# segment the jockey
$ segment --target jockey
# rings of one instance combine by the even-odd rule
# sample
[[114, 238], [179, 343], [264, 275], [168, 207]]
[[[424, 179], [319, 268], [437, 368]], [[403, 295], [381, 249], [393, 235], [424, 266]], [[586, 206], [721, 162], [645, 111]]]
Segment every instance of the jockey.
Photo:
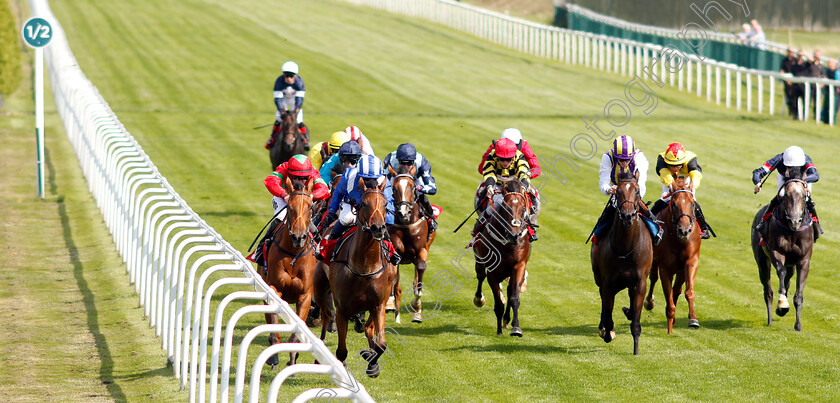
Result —
[[299, 69], [297, 64], [292, 61], [288, 61], [283, 64], [282, 68], [283, 74], [276, 79], [274, 87], [274, 101], [277, 109], [276, 118], [271, 136], [264, 148], [270, 149], [275, 140], [275, 136], [280, 132], [282, 115], [284, 110], [288, 110], [294, 113], [301, 133], [304, 138], [304, 150], [310, 150], [308, 128], [303, 123], [303, 114], [302, 109], [305, 93], [305, 88], [303, 80], [298, 74]]
[[[366, 156], [359, 160], [358, 166], [350, 168], [343, 174], [332, 195], [327, 216], [321, 224], [327, 226], [337, 220], [330, 234], [322, 240], [320, 248], [323, 252], [322, 258], [329, 257], [328, 251], [331, 247], [327, 242], [339, 239], [347, 227], [354, 225], [356, 221], [356, 214], [354, 206], [359, 206], [363, 195], [359, 178], [375, 179], [378, 185], [386, 181], [386, 186], [383, 192], [388, 204], [385, 220], [387, 225], [394, 225], [394, 210], [392, 189], [383, 173], [381, 161], [375, 156]], [[399, 255], [393, 254], [391, 258], [394, 265], [393, 259], [399, 259]], [[386, 239], [389, 234], [386, 230]]]
[[[612, 150], [607, 152], [602, 155], [599, 171], [599, 187], [602, 193], [612, 198], [616, 191], [619, 177], [624, 173], [628, 172], [637, 175], [640, 194], [643, 199], [646, 192], [646, 182], [649, 163], [643, 152], [637, 149], [634, 141], [630, 136], [622, 135], [614, 140]], [[661, 241], [663, 234], [663, 228], [658, 225], [655, 217], [644, 203], [640, 203], [639, 208], [643, 218], [651, 233], [653, 245], [656, 246]], [[609, 203], [600, 216], [593, 232], [593, 243], [597, 244], [597, 240], [604, 231], [611, 226], [614, 219], [616, 208], [613, 203]]]
[[821, 228], [813, 200], [810, 196], [811, 184], [819, 180], [819, 174], [809, 155], [808, 157], [799, 146], [790, 146], [782, 154], [778, 154], [768, 160], [760, 167], [753, 171], [753, 182], [755, 185], [754, 192], [757, 193], [761, 190], [760, 180], [774, 170], [777, 170], [777, 193], [771, 201], [762, 220], [758, 225], [756, 229], [761, 233], [768, 218], [781, 201], [778, 195], [780, 190], [789, 179], [800, 171], [804, 174], [804, 180], [806, 181], [809, 195], [806, 200], [808, 210], [811, 212], [814, 218], [814, 241], [816, 241], [823, 232]]
[[325, 162], [334, 154], [339, 150], [340, 146], [350, 139], [349, 135], [343, 131], [339, 131], [332, 134], [328, 142], [319, 142], [313, 146], [309, 154], [309, 158], [315, 169], [320, 170], [321, 166]]
[[[481, 208], [481, 203], [485, 196], [492, 199], [494, 206], [502, 204], [501, 195], [501, 186], [497, 183], [497, 179], [515, 178], [520, 180], [526, 190], [530, 192], [530, 167], [524, 155], [510, 139], [505, 138], [495, 142], [494, 148], [489, 154], [485, 162], [483, 170], [484, 181], [479, 187], [476, 193], [475, 205], [477, 209]], [[527, 220], [531, 243], [539, 239], [535, 231], [537, 216], [539, 212], [538, 206]], [[493, 213], [492, 206], [487, 206], [477, 221], [473, 231], [473, 235], [478, 233], [480, 225], [488, 220]]]
[[[538, 159], [531, 148], [527, 141], [522, 139], [521, 132], [515, 128], [509, 128], [502, 131], [501, 139], [508, 139], [512, 141], [516, 144], [518, 150], [523, 153], [531, 169], [530, 174], [531, 179], [537, 178], [540, 175], [541, 171]], [[479, 173], [483, 175], [484, 164], [488, 156], [495, 146], [496, 141], [493, 141], [488, 147], [482, 158], [481, 162], [478, 168]]]
[[355, 167], [362, 155], [362, 147], [354, 140], [349, 140], [341, 145], [337, 154], [333, 154], [322, 166], [320, 170], [321, 177], [325, 179], [328, 183], [332, 183], [333, 178], [344, 173], [347, 168]]
[[350, 135], [350, 140], [355, 140], [361, 145], [364, 155], [375, 155], [373, 150], [372, 145], [368, 139], [361, 131], [357, 126], [349, 126], [343, 131]]
[[[667, 206], [670, 199], [670, 186], [675, 178], [679, 176], [683, 176], [689, 178], [693, 194], [699, 186], [702, 176], [702, 169], [697, 162], [697, 156], [692, 152], [688, 151], [679, 143], [670, 143], [665, 152], [659, 154], [657, 160], [656, 171], [659, 175], [662, 183], [662, 192], [661, 197], [650, 210], [655, 215]], [[709, 239], [712, 231], [709, 225], [706, 221], [704, 215], [695, 195], [695, 215], [701, 230], [701, 239]]]
[[[386, 168], [390, 167], [397, 171], [398, 166], [415, 166], [416, 170], [414, 175], [415, 185], [415, 197], [417, 201], [423, 208], [421, 210], [428, 219], [429, 223], [429, 234], [433, 233], [437, 228], [437, 224], [432, 207], [427, 195], [435, 195], [437, 191], [436, 183], [434, 178], [431, 173], [431, 165], [427, 158], [416, 151], [415, 145], [409, 143], [404, 143], [398, 146], [397, 150], [388, 154], [383, 161]], [[393, 186], [393, 177], [388, 179]]]
[[260, 267], [264, 266], [263, 261], [263, 244], [274, 232], [276, 228], [285, 218], [288, 198], [293, 189], [287, 189], [285, 180], [288, 176], [294, 179], [304, 179], [314, 182], [312, 193], [313, 200], [320, 200], [327, 199], [330, 194], [328, 187], [311, 164], [308, 158], [300, 154], [294, 156], [284, 163], [277, 167], [275, 171], [266, 177], [264, 183], [269, 192], [273, 195], [274, 219], [265, 235], [254, 253], [253, 259]]

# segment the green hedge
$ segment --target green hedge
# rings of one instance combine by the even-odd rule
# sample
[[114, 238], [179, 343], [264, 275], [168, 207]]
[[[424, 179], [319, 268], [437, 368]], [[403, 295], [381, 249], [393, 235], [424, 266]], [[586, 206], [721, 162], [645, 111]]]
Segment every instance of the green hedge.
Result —
[[0, 97], [13, 93], [19, 86], [22, 79], [21, 62], [20, 39], [17, 25], [8, 0], [0, 0]]

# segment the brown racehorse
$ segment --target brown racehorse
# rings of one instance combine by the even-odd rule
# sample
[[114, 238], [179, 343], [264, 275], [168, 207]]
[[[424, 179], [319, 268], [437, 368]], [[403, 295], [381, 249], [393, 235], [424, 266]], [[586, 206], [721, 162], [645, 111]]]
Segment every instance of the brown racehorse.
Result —
[[599, 335], [608, 343], [615, 338], [614, 325], [612, 314], [615, 296], [620, 291], [627, 287], [631, 305], [622, 309], [627, 319], [631, 321], [630, 327], [634, 342], [634, 355], [639, 353], [639, 338], [641, 333], [640, 316], [653, 256], [651, 236], [639, 215], [639, 205], [642, 201], [636, 177], [627, 173], [619, 177], [619, 183], [614, 197], [616, 210], [616, 216], [610, 229], [596, 245], [592, 244], [590, 257], [595, 281], [599, 288], [602, 301], [601, 317], [599, 325]]
[[[312, 198], [311, 193], [314, 181], [293, 180], [287, 177], [285, 181], [287, 189], [294, 189], [289, 195], [285, 222], [274, 230], [272, 243], [267, 252], [266, 258], [267, 264], [263, 279], [280, 297], [290, 304], [296, 304], [296, 313], [304, 321], [308, 315], [313, 291], [313, 273], [316, 262], [313, 252], [315, 244], [309, 232], [309, 223], [312, 212]], [[269, 345], [280, 343], [281, 333], [274, 333], [269, 336]], [[268, 324], [278, 324], [278, 314], [265, 314]], [[275, 354], [267, 363], [273, 367], [280, 362]], [[295, 365], [297, 353], [290, 353], [289, 365]], [[289, 342], [296, 342], [296, 336], [292, 333]]]
[[695, 215], [695, 200], [690, 181], [680, 177], [672, 183], [669, 205], [658, 214], [657, 218], [664, 223], [664, 234], [662, 242], [654, 248], [654, 258], [650, 274], [651, 282], [644, 308], [652, 310], [654, 306], [654, 287], [658, 277], [662, 277], [662, 287], [666, 304], [666, 315], [668, 326], [668, 334], [672, 333], [675, 320], [676, 305], [684, 282], [685, 284], [685, 295], [689, 308], [689, 327], [699, 327], [699, 322], [696, 317], [694, 302], [694, 284], [698, 265], [701, 242], [699, 227]]
[[[390, 238], [394, 245], [396, 252], [400, 255], [403, 262], [412, 262], [415, 267], [415, 274], [412, 289], [414, 295], [410, 303], [413, 314], [412, 322], [422, 322], [421, 310], [422, 306], [420, 299], [422, 295], [423, 278], [427, 265], [428, 253], [437, 233], [428, 234], [429, 227], [428, 222], [421, 214], [421, 207], [415, 199], [415, 182], [414, 177], [417, 168], [413, 164], [409, 167], [400, 164], [397, 172], [389, 166], [390, 173], [394, 178], [393, 182], [394, 204], [395, 210], [394, 225], [389, 226]], [[395, 322], [400, 323], [400, 305], [402, 291], [399, 281], [399, 265], [393, 289], [393, 293], [397, 302]]]
[[[511, 336], [523, 337], [518, 318], [520, 302], [520, 294], [531, 249], [528, 237], [527, 222], [530, 209], [527, 192], [518, 179], [513, 179], [503, 185], [501, 203], [489, 208], [495, 208], [495, 213], [473, 242], [473, 249], [476, 259], [475, 268], [479, 284], [473, 301], [476, 306], [481, 307], [486, 303], [482, 291], [482, 284], [486, 276], [494, 298], [494, 311], [497, 321], [497, 335], [501, 335], [504, 328], [511, 324]], [[507, 304], [501, 301], [501, 282], [510, 277], [507, 289]], [[511, 309], [513, 314], [511, 323]]]
[[[360, 178], [360, 188], [363, 194], [358, 209], [355, 233], [337, 244], [335, 258], [330, 264], [327, 274], [335, 305], [335, 315], [339, 341], [336, 356], [340, 361], [344, 362], [348, 354], [346, 339], [348, 327], [348, 319], [360, 312], [370, 312], [364, 329], [370, 349], [362, 352], [362, 357], [369, 363], [366, 373], [369, 377], [377, 377], [379, 373], [378, 359], [386, 349], [384, 330], [386, 312], [385, 307], [396, 272], [396, 267], [389, 262], [387, 249], [383, 243], [387, 233], [386, 222], [387, 206], [388, 202], [383, 192], [388, 182], [377, 185], [376, 179]], [[324, 290], [319, 290], [316, 302], [322, 306], [327, 306]], [[322, 309], [322, 328], [329, 323], [329, 309]]]
[[294, 113], [284, 109], [281, 118], [281, 130], [270, 149], [270, 159], [274, 170], [281, 164], [289, 160], [292, 156], [304, 153], [304, 137], [299, 128]]
[[755, 228], [762, 218], [768, 206], [762, 207], [755, 216], [751, 233], [751, 240], [754, 257], [758, 266], [760, 278], [764, 289], [764, 297], [767, 309], [768, 326], [772, 326], [772, 315], [771, 310], [773, 295], [770, 270], [771, 264], [776, 270], [779, 280], [779, 299], [776, 313], [783, 317], [788, 311], [787, 291], [795, 268], [797, 272], [797, 285], [794, 301], [796, 313], [795, 331], [801, 331], [801, 311], [804, 287], [809, 271], [814, 241], [814, 232], [811, 228], [812, 222], [805, 202], [809, 192], [801, 176], [796, 179], [789, 179], [781, 189], [778, 196], [782, 201], [766, 224], [766, 246], [760, 245], [760, 236]]

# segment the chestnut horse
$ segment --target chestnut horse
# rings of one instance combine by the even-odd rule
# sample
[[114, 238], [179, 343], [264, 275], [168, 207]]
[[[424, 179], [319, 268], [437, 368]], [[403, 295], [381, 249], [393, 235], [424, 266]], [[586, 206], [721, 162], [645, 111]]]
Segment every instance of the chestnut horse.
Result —
[[[362, 356], [369, 364], [365, 374], [374, 378], [379, 375], [379, 365], [377, 361], [387, 348], [384, 333], [386, 311], [385, 307], [396, 272], [396, 267], [389, 262], [387, 248], [383, 243], [387, 233], [386, 222], [387, 206], [388, 202], [383, 192], [388, 182], [377, 185], [376, 179], [359, 178], [362, 196], [358, 209], [355, 233], [336, 244], [335, 259], [330, 263], [327, 274], [335, 305], [335, 318], [339, 341], [335, 356], [343, 363], [348, 355], [346, 340], [348, 328], [348, 320], [355, 314], [366, 311], [370, 313], [364, 329], [370, 349], [362, 352]], [[319, 286], [316, 302], [323, 307], [329, 306], [326, 298], [328, 291]], [[321, 309], [322, 336], [325, 328], [330, 321], [331, 309]]]
[[590, 256], [595, 281], [599, 288], [602, 304], [599, 334], [608, 344], [615, 338], [614, 325], [612, 314], [615, 296], [620, 291], [627, 287], [631, 306], [622, 308], [625, 315], [631, 322], [630, 328], [634, 341], [634, 356], [639, 354], [639, 338], [641, 333], [640, 316], [653, 256], [651, 236], [639, 215], [641, 199], [637, 177], [627, 173], [619, 177], [619, 182], [614, 198], [616, 216], [610, 229], [597, 244], [592, 244]]
[[[476, 257], [475, 269], [477, 274], [478, 284], [473, 303], [478, 307], [482, 307], [486, 302], [482, 292], [482, 283], [486, 277], [494, 298], [494, 308], [497, 324], [497, 335], [501, 335], [504, 328], [511, 324], [511, 336], [522, 337], [522, 331], [519, 325], [520, 292], [531, 250], [527, 227], [528, 217], [530, 210], [527, 191], [518, 179], [513, 179], [502, 185], [501, 203], [488, 208], [496, 209], [490, 220], [476, 236], [472, 244], [473, 250]], [[501, 300], [501, 281], [510, 278], [507, 288], [507, 304]], [[511, 309], [513, 314], [511, 323]]]
[[[403, 262], [412, 262], [415, 267], [415, 274], [412, 287], [413, 295], [410, 305], [413, 315], [412, 322], [422, 322], [421, 310], [422, 306], [420, 299], [422, 295], [423, 278], [427, 265], [428, 252], [435, 238], [436, 233], [428, 234], [429, 228], [428, 221], [421, 213], [421, 207], [415, 199], [415, 180], [416, 166], [410, 166], [408, 170], [405, 165], [399, 165], [398, 172], [389, 166], [390, 175], [394, 177], [393, 183], [395, 214], [395, 224], [389, 226], [390, 238], [394, 245], [396, 252], [400, 255]], [[402, 291], [399, 281], [399, 266], [398, 266], [393, 289], [393, 293], [397, 302], [395, 315], [396, 322], [400, 324], [400, 309], [399, 305], [402, 295]]]
[[293, 112], [284, 109], [281, 118], [281, 129], [269, 150], [269, 154], [272, 165], [272, 170], [275, 170], [278, 166], [287, 161], [294, 155], [304, 154], [304, 138], [300, 130]]
[[764, 297], [767, 309], [767, 326], [772, 326], [772, 315], [771, 310], [773, 295], [770, 270], [771, 264], [776, 270], [779, 280], [779, 299], [776, 312], [779, 316], [784, 316], [789, 310], [789, 304], [787, 300], [787, 292], [795, 267], [797, 274], [797, 287], [794, 299], [796, 314], [795, 331], [801, 331], [801, 309], [803, 302], [803, 293], [809, 270], [814, 241], [814, 232], [811, 228], [812, 222], [806, 203], [809, 192], [807, 184], [800, 176], [796, 179], [789, 179], [780, 190], [778, 196], [782, 201], [766, 224], [766, 246], [760, 244], [760, 235], [755, 228], [761, 220], [768, 206], [762, 207], [755, 216], [751, 233], [751, 240], [754, 257], [759, 269], [760, 278], [764, 291]]
[[650, 275], [651, 285], [644, 305], [647, 310], [652, 310], [654, 306], [654, 287], [658, 277], [662, 277], [662, 287], [666, 304], [666, 315], [668, 326], [668, 334], [672, 333], [675, 320], [676, 305], [684, 282], [686, 288], [685, 295], [689, 308], [689, 317], [688, 326], [695, 328], [700, 326], [695, 314], [694, 297], [694, 285], [699, 259], [701, 241], [699, 227], [695, 215], [695, 200], [690, 181], [680, 176], [671, 185], [670, 201], [667, 207], [658, 214], [657, 218], [664, 223], [664, 234], [662, 242], [654, 248], [654, 257]]
[[[287, 176], [285, 180], [286, 189], [294, 189], [289, 195], [286, 217], [283, 224], [274, 229], [271, 245], [268, 249], [266, 257], [267, 264], [263, 279], [280, 297], [290, 304], [296, 304], [296, 314], [304, 321], [310, 309], [313, 290], [313, 271], [317, 262], [313, 253], [315, 244], [309, 231], [309, 224], [312, 212], [312, 195], [313, 181], [293, 180]], [[272, 333], [269, 337], [269, 345], [280, 343], [281, 333]], [[265, 314], [266, 320], [268, 324], [278, 324], [278, 314]], [[266, 362], [274, 368], [279, 362], [276, 354]], [[290, 353], [289, 365], [295, 365], [297, 353]], [[296, 342], [296, 335], [291, 334], [289, 341]]]

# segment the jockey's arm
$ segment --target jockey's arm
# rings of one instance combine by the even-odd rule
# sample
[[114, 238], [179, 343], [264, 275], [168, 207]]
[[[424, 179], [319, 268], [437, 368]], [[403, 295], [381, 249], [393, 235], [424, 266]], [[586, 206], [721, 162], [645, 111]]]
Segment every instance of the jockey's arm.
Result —
[[427, 159], [423, 155], [422, 161], [419, 167], [418, 178], [419, 176], [419, 182], [418, 190], [423, 193], [429, 195], [435, 195], [437, 191], [436, 182], [434, 178], [431, 173], [431, 165]]
[[309, 159], [316, 170], [320, 170], [321, 166], [322, 166], [323, 162], [321, 154], [321, 150], [324, 144], [323, 142], [319, 142], [312, 147], [309, 153]]
[[530, 146], [526, 140], [522, 140], [523, 142], [523, 146], [521, 151], [525, 156], [530, 167], [530, 178], [532, 179], [537, 177], [541, 174], [541, 170], [537, 156], [534, 153]]
[[264, 181], [265, 186], [272, 195], [277, 197], [286, 198], [288, 194], [283, 186], [283, 182], [284, 178], [283, 174], [279, 172], [280, 168], [278, 166], [278, 170], [271, 174], [266, 177]]
[[328, 209], [330, 213], [337, 213], [340, 207], [342, 201], [347, 195], [347, 176], [342, 176], [338, 183], [333, 190], [333, 192], [330, 200], [329, 209]]
[[702, 177], [702, 169], [699, 165], [697, 161], [697, 157], [695, 157], [686, 162], [686, 168], [688, 171], [688, 177], [690, 178], [691, 182], [692, 189], [695, 190], [699, 187]]
[[639, 151], [634, 155], [634, 161], [636, 168], [639, 173], [638, 183], [640, 190], [640, 194], [643, 199], [647, 191], [646, 190], [647, 172], [649, 168], [649, 163], [646, 157], [643, 152]]
[[599, 167], [599, 188], [602, 194], [609, 196], [611, 192], [609, 192], [612, 187], [610, 177], [612, 169], [612, 159], [608, 153], [603, 153]]
[[387, 200], [386, 213], [386, 224], [390, 225], [394, 225], [394, 213], [395, 211], [393, 193], [393, 189], [389, 181], [383, 192], [383, 194]]
[[805, 171], [806, 179], [805, 177], [806, 182], [811, 183], [817, 182], [819, 179], [819, 174], [816, 167], [811, 160], [810, 156], [806, 155], [806, 160]]
[[320, 177], [331, 181], [333, 177], [332, 172], [335, 167], [339, 161], [339, 155], [336, 153], [331, 156], [327, 161], [322, 164], [319, 173]]
[[298, 75], [295, 78], [295, 84], [294, 84], [296, 92], [295, 93], [295, 113], [301, 110], [304, 101], [305, 93], [305, 87], [302, 79]]
[[482, 159], [478, 167], [478, 172], [483, 175], [483, 172], [484, 166], [490, 153], [493, 149], [494, 146], [491, 142], [491, 144], [487, 149], [485, 153], [483, 154]]
[[322, 200], [326, 199], [330, 197], [330, 190], [328, 186], [324, 180], [320, 176], [317, 171], [313, 171], [311, 175], [310, 180], [314, 180], [314, 183], [312, 191], [312, 196], [314, 200]]

